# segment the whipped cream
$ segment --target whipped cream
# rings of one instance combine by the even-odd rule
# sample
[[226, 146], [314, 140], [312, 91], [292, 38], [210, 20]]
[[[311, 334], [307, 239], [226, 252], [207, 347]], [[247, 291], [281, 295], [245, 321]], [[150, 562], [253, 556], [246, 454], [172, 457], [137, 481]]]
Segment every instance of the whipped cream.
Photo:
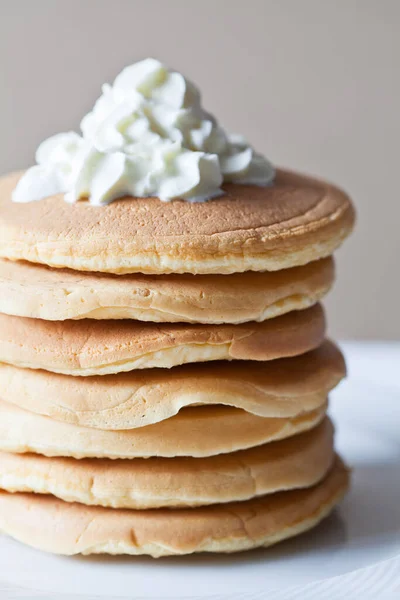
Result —
[[117, 77], [112, 85], [104, 84], [101, 95], [90, 112], [81, 121], [81, 136], [74, 132], [60, 133], [44, 141], [37, 149], [35, 166], [27, 170], [14, 190], [12, 201], [21, 203], [39, 200], [63, 192], [66, 201], [71, 203], [87, 198], [92, 205], [102, 205], [124, 196], [142, 197], [155, 196], [166, 202], [178, 198], [193, 202], [206, 200], [220, 196], [222, 182], [232, 182], [265, 186], [273, 181], [275, 172], [268, 160], [253, 150], [241, 136], [226, 133], [213, 116], [202, 108], [199, 90], [180, 73], [169, 70], [157, 60], [149, 58], [125, 68]]

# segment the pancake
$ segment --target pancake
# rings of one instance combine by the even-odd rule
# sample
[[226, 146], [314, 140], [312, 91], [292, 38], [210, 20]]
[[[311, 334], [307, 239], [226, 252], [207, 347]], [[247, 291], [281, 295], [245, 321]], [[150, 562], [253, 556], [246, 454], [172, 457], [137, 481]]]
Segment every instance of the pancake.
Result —
[[54, 497], [29, 494], [0, 492], [0, 530], [20, 541], [45, 551], [66, 555], [99, 553], [161, 556], [189, 554], [196, 552], [234, 552], [273, 544], [306, 531], [314, 526], [330, 513], [346, 492], [349, 482], [349, 473], [339, 457], [327, 476], [317, 485], [305, 489], [280, 492], [247, 501], [194, 508], [141, 510], [113, 509], [65, 502]]
[[60, 456], [78, 458], [145, 458], [153, 456], [169, 458], [183, 456], [199, 457], [214, 456], [258, 446], [271, 441], [282, 439], [310, 429], [318, 424], [325, 416], [327, 405], [293, 418], [270, 418], [260, 417], [233, 407], [193, 407], [184, 409], [176, 416], [155, 424], [131, 430], [106, 431], [58, 422], [46, 417], [29, 412], [0, 400], [0, 451], [16, 453], [26, 453], [31, 452], [48, 456]]
[[273, 271], [301, 265], [331, 255], [351, 231], [354, 221], [354, 212], [349, 198], [339, 189], [327, 183], [301, 175], [278, 170], [274, 185], [264, 188], [255, 186], [232, 184], [224, 185], [225, 195], [209, 202], [193, 203], [179, 200], [165, 203], [156, 198], [125, 198], [102, 207], [93, 206], [84, 201], [71, 205], [66, 203], [61, 195], [26, 204], [12, 203], [11, 194], [21, 174], [12, 174], [0, 179], [0, 258], [22, 259], [55, 267], [65, 267], [81, 271], [94, 271], [120, 274], [140, 272], [153, 274], [184, 273], [203, 274], [218, 273], [225, 274], [247, 271]]
[[252, 272], [228, 275], [144, 275], [138, 274], [120, 275], [84, 273], [65, 269], [54, 269], [41, 265], [21, 261], [17, 262], [0, 259], [0, 312], [17, 316], [56, 320], [91, 318], [96, 319], [135, 319], [141, 321], [203, 323], [215, 324], [224, 323], [241, 323], [251, 321], [263, 321], [291, 311], [304, 309], [314, 304], [328, 292], [334, 281], [334, 262], [330, 257], [303, 266], [281, 271], [260, 273]]
[[177, 367], [172, 370], [160, 369], [142, 370], [114, 375], [93, 377], [73, 377], [36, 370], [28, 370], [0, 363], [0, 398], [28, 410], [63, 422], [101, 429], [129, 429], [150, 425], [174, 416], [183, 408], [194, 405], [227, 405], [242, 409], [257, 416], [279, 418], [294, 417], [322, 406], [329, 391], [335, 387], [345, 375], [345, 366], [342, 354], [331, 342], [325, 342], [318, 349], [301, 356], [262, 363], [241, 361], [234, 364], [227, 362], [215, 362]]
[[131, 508], [135, 509], [164, 507], [197, 506], [241, 500], [283, 490], [313, 486], [325, 476], [333, 461], [333, 428], [328, 418], [311, 431], [284, 440], [229, 454], [205, 458], [154, 458], [129, 460], [50, 458], [33, 454], [18, 454], [0, 453], [0, 488], [10, 492], [31, 492], [54, 495], [66, 501], [117, 508]]
[[118, 321], [104, 321], [94, 320], [54, 322], [0, 314], [0, 361], [19, 366], [78, 376], [102, 375], [155, 367], [168, 368], [187, 363], [221, 360], [242, 360], [265, 361], [302, 354], [317, 347], [323, 342], [325, 331], [325, 320], [322, 307], [318, 304], [308, 309], [291, 313], [259, 323], [253, 322], [237, 325], [156, 324], [128, 320]]

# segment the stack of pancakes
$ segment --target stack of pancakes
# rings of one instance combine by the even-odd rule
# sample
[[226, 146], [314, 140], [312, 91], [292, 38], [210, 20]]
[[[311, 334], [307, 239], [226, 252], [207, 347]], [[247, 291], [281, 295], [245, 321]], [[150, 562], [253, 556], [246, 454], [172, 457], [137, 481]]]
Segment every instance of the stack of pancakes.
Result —
[[25, 205], [11, 203], [11, 195], [19, 176], [11, 175], [0, 181], [0, 530], [43, 550], [67, 554], [93, 553], [169, 555], [204, 551], [229, 552], [272, 544], [311, 528], [331, 511], [348, 487], [348, 472], [333, 448], [333, 426], [326, 415], [328, 394], [346, 374], [341, 352], [325, 336], [325, 317], [319, 301], [329, 290], [335, 277], [331, 255], [351, 230], [355, 216], [347, 195], [331, 185], [279, 170], [275, 184], [269, 188], [227, 184], [224, 197], [204, 203], [162, 202], [155, 198], [125, 198], [99, 208], [84, 202], [68, 206], [60, 195]]

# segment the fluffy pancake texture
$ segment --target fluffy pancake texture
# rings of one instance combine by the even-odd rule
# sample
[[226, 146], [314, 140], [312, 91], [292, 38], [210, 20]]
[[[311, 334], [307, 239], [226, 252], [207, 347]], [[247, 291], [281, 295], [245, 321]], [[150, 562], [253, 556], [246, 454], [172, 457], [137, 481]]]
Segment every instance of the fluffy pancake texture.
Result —
[[247, 501], [194, 508], [139, 510], [114, 509], [70, 503], [48, 496], [29, 494], [0, 492], [0, 530], [18, 540], [43, 550], [67, 555], [104, 553], [137, 555], [148, 554], [155, 557], [198, 552], [232, 552], [270, 545], [308, 530], [329, 514], [348, 488], [349, 474], [341, 460], [337, 458], [327, 477], [315, 486], [304, 489], [280, 492]]
[[141, 370], [113, 375], [89, 377], [74, 377], [37, 370], [23, 369], [0, 362], [0, 399], [28, 410], [64, 422], [94, 428], [120, 430], [150, 425], [174, 416], [183, 408], [194, 405], [229, 405], [261, 417], [294, 417], [322, 406], [329, 391], [335, 387], [345, 375], [345, 364], [342, 354], [334, 344], [326, 340], [319, 348], [303, 355], [261, 363], [240, 361], [235, 365], [222, 361], [176, 367], [172, 370], [161, 369]]
[[212, 201], [194, 204], [183, 201], [164, 203], [155, 198], [122, 199], [103, 207], [95, 207], [84, 201], [73, 205], [66, 204], [60, 195], [36, 202], [21, 205], [11, 201], [11, 194], [21, 174], [12, 174], [0, 179], [0, 257], [11, 259], [22, 259], [55, 267], [65, 267], [77, 270], [107, 272], [120, 274], [138, 272], [159, 274], [174, 273], [206, 274], [251, 271], [278, 270], [300, 265], [331, 255], [353, 228], [354, 212], [350, 201], [344, 192], [329, 184], [306, 176], [278, 170], [274, 185], [266, 188], [231, 184], [225, 186], [225, 195]]
[[186, 363], [220, 360], [247, 360], [264, 361], [301, 354], [317, 347], [323, 342], [325, 331], [325, 320], [322, 308], [319, 304], [306, 310], [292, 312], [277, 318], [259, 323], [253, 322], [237, 325], [157, 324], [126, 320], [109, 322], [96, 320], [54, 322], [0, 314], [0, 361], [24, 367], [80, 376], [102, 375], [155, 367], [169, 368]]
[[333, 461], [333, 428], [327, 417], [319, 426], [310, 431], [285, 440], [230, 454], [204, 458], [161, 458], [135, 459], [131, 461], [102, 459], [49, 458], [32, 454], [25, 455], [0, 453], [0, 488], [10, 492], [31, 492], [54, 495], [66, 501], [117, 508], [131, 508], [135, 509], [164, 507], [197, 506], [241, 500], [283, 490], [313, 486], [325, 476]]
[[108, 431], [83, 427], [54, 421], [46, 417], [29, 412], [0, 400], [0, 451], [20, 453], [31, 452], [48, 456], [60, 456], [78, 458], [133, 458], [190, 456], [195, 457], [213, 456], [253, 447], [272, 441], [285, 438], [310, 429], [322, 421], [326, 412], [326, 404], [320, 408], [293, 418], [270, 418], [260, 417], [233, 407], [196, 407], [184, 409], [174, 417], [155, 424], [130, 430]]
[[52, 269], [46, 266], [22, 261], [17, 262], [0, 259], [0, 312], [12, 315], [50, 320], [83, 319], [132, 319], [157, 322], [220, 323], [239, 323], [269, 319], [294, 310], [304, 309], [314, 304], [328, 292], [334, 282], [334, 262], [329, 257], [303, 266], [281, 271], [260, 273], [255, 272], [227, 275], [143, 275], [139, 274], [121, 275], [84, 273], [65, 269]]

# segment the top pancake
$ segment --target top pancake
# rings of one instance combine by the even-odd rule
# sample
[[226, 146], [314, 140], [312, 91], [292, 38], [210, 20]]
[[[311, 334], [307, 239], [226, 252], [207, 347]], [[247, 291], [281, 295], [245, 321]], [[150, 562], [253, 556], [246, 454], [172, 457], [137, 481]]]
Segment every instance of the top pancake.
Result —
[[95, 207], [84, 201], [71, 205], [65, 203], [61, 195], [22, 205], [11, 202], [11, 195], [20, 175], [13, 174], [0, 179], [0, 258], [23, 259], [56, 267], [66, 267], [77, 270], [116, 273], [184, 273], [203, 274], [269, 270], [273, 271], [304, 264], [330, 255], [350, 232], [354, 221], [354, 212], [350, 201], [344, 192], [331, 185], [305, 176], [278, 170], [274, 185], [266, 188], [231, 184], [224, 186], [225, 196], [205, 203], [191, 203], [181, 200], [165, 203], [155, 198], [125, 198], [103, 207]]

